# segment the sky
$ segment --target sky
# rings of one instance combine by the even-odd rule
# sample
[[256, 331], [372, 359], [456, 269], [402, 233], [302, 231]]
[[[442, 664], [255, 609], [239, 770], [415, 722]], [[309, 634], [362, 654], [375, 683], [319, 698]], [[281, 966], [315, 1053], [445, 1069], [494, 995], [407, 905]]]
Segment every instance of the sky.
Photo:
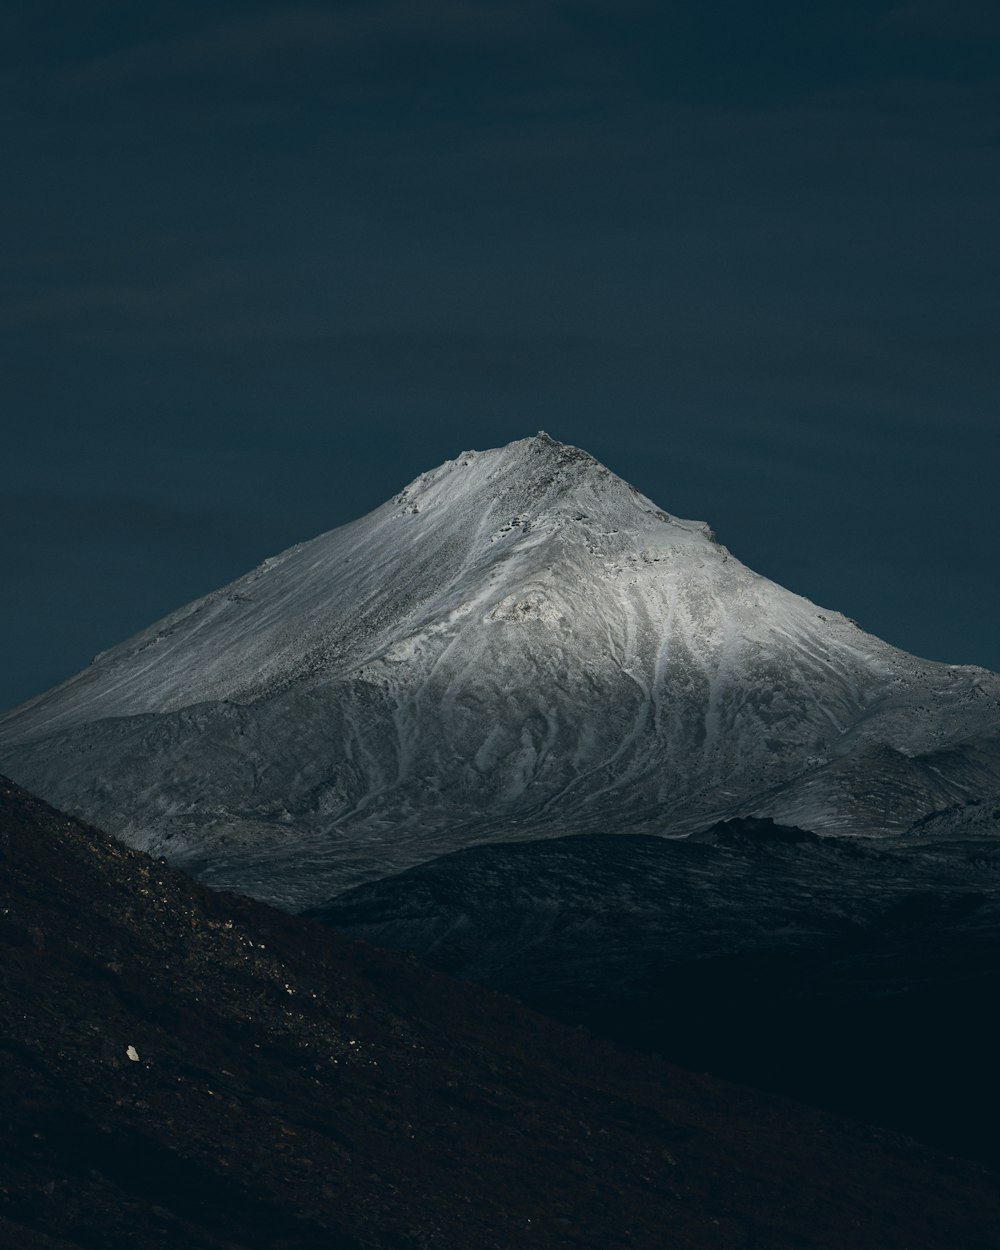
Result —
[[0, 414], [1, 708], [14, 705], [79, 670], [94, 654], [286, 547], [363, 514], [443, 459], [545, 431], [586, 449], [673, 514], [707, 520], [734, 554], [758, 571], [923, 657], [1000, 669], [1000, 542], [995, 483], [1000, 445], [1000, 10], [993, 3], [720, 3], [716, 0], [353, 0], [326, 4], [8, 0], [0, 8], [0, 128], [5, 186], [0, 201]]

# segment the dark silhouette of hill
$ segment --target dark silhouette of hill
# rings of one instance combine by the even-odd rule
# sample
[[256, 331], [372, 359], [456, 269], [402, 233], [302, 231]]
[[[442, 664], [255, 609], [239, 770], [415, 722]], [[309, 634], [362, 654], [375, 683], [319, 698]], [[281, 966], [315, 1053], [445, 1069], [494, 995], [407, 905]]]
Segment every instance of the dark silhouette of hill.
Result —
[[630, 1048], [654, 1051], [672, 1062], [775, 1091], [919, 1137], [937, 1147], [999, 1166], [1000, 1083], [996, 1082], [995, 1005], [1000, 988], [1000, 837], [983, 827], [975, 838], [852, 839], [827, 837], [753, 818], [727, 821], [685, 840], [614, 834], [473, 847], [341, 894], [313, 914], [351, 935], [415, 956], [442, 970], [517, 997], [532, 1007]]
[[991, 1174], [892, 1136], [634, 1056], [542, 1018], [505, 999], [243, 898], [208, 891], [174, 870], [51, 808], [6, 781], [0, 783], [0, 954], [4, 1000], [0, 1025], [0, 1243], [21, 1250], [138, 1250], [165, 1246], [196, 1250], [367, 1250], [666, 1247], [712, 1250], [992, 1248], [1000, 1242], [1000, 1201]]

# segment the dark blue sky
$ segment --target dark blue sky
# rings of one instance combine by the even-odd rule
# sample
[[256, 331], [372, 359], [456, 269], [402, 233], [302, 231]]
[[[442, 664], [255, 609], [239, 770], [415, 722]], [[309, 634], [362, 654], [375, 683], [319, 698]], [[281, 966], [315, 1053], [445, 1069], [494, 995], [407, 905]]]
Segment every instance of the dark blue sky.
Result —
[[3, 270], [0, 297], [3, 390], [1, 707], [28, 697], [83, 666], [92, 654], [290, 544], [357, 516], [442, 459], [537, 431], [583, 446], [674, 513], [706, 519], [744, 562], [919, 655], [1000, 668], [1000, 528], [996, 516], [1000, 302], [1000, 18], [995, 4], [734, 3], [565, 0], [146, 5], [7, 0], [0, 10]]

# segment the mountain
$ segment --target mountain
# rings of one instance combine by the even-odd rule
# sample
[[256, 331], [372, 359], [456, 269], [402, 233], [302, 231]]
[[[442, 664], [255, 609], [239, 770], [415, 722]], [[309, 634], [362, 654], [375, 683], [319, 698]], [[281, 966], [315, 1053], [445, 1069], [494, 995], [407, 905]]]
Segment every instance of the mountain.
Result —
[[473, 847], [350, 890], [310, 913], [339, 930], [421, 959], [451, 974], [509, 994], [567, 1023], [582, 1023], [602, 1036], [692, 1067], [781, 1092], [913, 1134], [939, 1147], [1000, 1165], [994, 1008], [1000, 988], [1000, 809], [984, 813], [976, 837], [913, 836], [875, 839], [827, 837], [753, 818], [727, 821], [683, 840], [631, 835], [587, 835]]
[[372, 514], [292, 549], [99, 656], [86, 670], [0, 719], [0, 768], [41, 795], [210, 881], [293, 908], [323, 902], [339, 890], [480, 842], [581, 832], [685, 833], [726, 817], [756, 814], [830, 833], [894, 833], [937, 811], [1000, 791], [1000, 678], [982, 669], [919, 661], [749, 570], [715, 541], [707, 525], [671, 517], [587, 454], [541, 434], [488, 452], [468, 452], [419, 478]]
[[1000, 1200], [993, 1175], [901, 1138], [623, 1053], [500, 998], [249, 900], [204, 889], [184, 875], [53, 809], [0, 778], [0, 967], [6, 1006], [0, 1021], [0, 1241], [32, 1250], [410, 1250], [500, 1250], [531, 1245], [546, 1250], [724, 1250], [765, 1246], [770, 1250], [987, 1250], [1000, 1242]]

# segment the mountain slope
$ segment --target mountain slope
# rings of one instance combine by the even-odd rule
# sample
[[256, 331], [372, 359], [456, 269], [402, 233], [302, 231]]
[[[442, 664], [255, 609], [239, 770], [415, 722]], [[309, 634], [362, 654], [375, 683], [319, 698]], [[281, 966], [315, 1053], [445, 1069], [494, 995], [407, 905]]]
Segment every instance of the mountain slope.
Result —
[[63, 815], [0, 778], [0, 967], [8, 1009], [0, 1017], [0, 1233], [5, 1245], [69, 1250], [145, 1250], [166, 1245], [201, 1250], [496, 1250], [529, 1245], [545, 1250], [715, 1250], [762, 1247], [772, 1250], [986, 1250], [1000, 1239], [1000, 1200], [991, 1174], [863, 1127], [624, 1054], [491, 995], [248, 900], [217, 893]]
[[814, 828], [862, 834], [900, 830], [927, 813], [1000, 789], [1000, 678], [983, 670], [918, 661], [746, 569], [699, 524], [670, 517], [586, 454], [541, 435], [490, 452], [469, 452], [424, 475], [371, 515], [290, 550], [99, 657], [80, 675], [0, 719], [0, 766], [36, 791], [203, 876], [290, 906], [320, 902], [338, 890], [476, 841], [585, 831], [682, 832], [735, 813], [762, 813]]

